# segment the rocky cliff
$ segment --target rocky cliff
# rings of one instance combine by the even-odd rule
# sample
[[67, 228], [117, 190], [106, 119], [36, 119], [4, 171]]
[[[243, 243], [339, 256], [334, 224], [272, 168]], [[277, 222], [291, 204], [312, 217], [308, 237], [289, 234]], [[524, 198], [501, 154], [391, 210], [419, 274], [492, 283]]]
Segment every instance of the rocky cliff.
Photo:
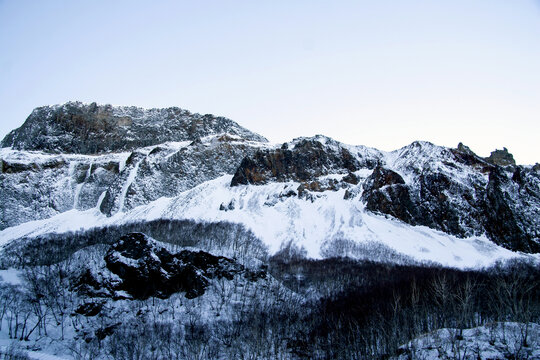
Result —
[[[516, 166], [507, 150], [495, 151], [490, 158], [482, 159], [461, 143], [456, 149], [449, 149], [426, 142], [415, 142], [408, 146], [390, 153], [385, 153], [360, 147], [345, 146], [323, 137], [316, 137], [311, 139], [301, 139], [277, 149], [260, 151], [242, 161], [233, 178], [231, 186], [246, 184], [260, 185], [272, 181], [280, 182], [293, 181], [304, 183], [297, 189], [299, 194], [305, 189], [313, 191], [337, 190], [344, 187], [348, 189], [346, 196], [347, 200], [364, 202], [367, 210], [392, 216], [412, 225], [423, 225], [460, 237], [487, 234], [490, 239], [511, 249], [529, 252], [540, 252], [540, 173], [532, 167]], [[344, 177], [341, 182], [329, 183], [324, 177], [330, 174], [353, 174], [362, 170], [374, 170], [356, 187]], [[355, 198], [354, 194], [361, 194], [360, 198]]]
[[[10, 133], [1, 143], [9, 148], [1, 149], [0, 228], [4, 229], [32, 220], [50, 218], [67, 211], [95, 209], [100, 215], [126, 215], [117, 219], [129, 219], [131, 210], [164, 198], [172, 199], [172, 207], [167, 216], [194, 213], [174, 199], [181, 195], [188, 203], [196, 198], [199, 203], [210, 204], [214, 199], [203, 200], [205, 193], [183, 194], [230, 173], [230, 198], [214, 207], [220, 213], [212, 216], [219, 220], [236, 221], [232, 214], [236, 211], [263, 213], [258, 207], [261, 200], [264, 207], [276, 207], [288, 199], [294, 198], [310, 203], [321, 212], [317, 200], [340, 194], [329, 213], [330, 218], [339, 208], [355, 204], [369, 213], [383, 214], [413, 226], [420, 225], [462, 238], [486, 235], [494, 242], [513, 250], [540, 252], [540, 174], [538, 166], [517, 166], [507, 149], [494, 151], [489, 158], [481, 158], [463, 143], [454, 149], [434, 145], [428, 142], [416, 142], [390, 153], [362, 146], [346, 145], [324, 136], [301, 138], [280, 145], [269, 145], [264, 138], [245, 129], [225, 118], [194, 114], [177, 108], [144, 110], [140, 108], [69, 104], [36, 109], [22, 127]], [[351, 214], [333, 219], [329, 226], [338, 234], [343, 234], [336, 223], [360, 226], [362, 219], [351, 209]], [[258, 189], [264, 189], [252, 200], [244, 202], [240, 194], [257, 193]], [[296, 210], [287, 208], [287, 215], [293, 225]], [[278, 188], [271, 184], [284, 184]]]
[[194, 141], [206, 136], [224, 133], [235, 135], [248, 140], [265, 142], [265, 138], [242, 127], [227, 118], [196, 114], [176, 107], [160, 109], [145, 109], [134, 107], [114, 107], [110, 105], [85, 104], [78, 102], [71, 102], [61, 105], [40, 107], [35, 109], [21, 127], [10, 132], [2, 141], [1, 146], [21, 150], [36, 150], [53, 153], [98, 154], [108, 152], [129, 151], [139, 148], [160, 144], [171, 141]]
[[3, 200], [0, 204], [0, 229], [32, 220], [47, 218], [72, 209], [84, 210], [95, 208], [109, 215], [152, 201], [164, 196], [170, 197], [204, 182], [224, 174], [234, 172], [244, 157], [266, 146], [266, 139], [245, 129], [228, 119], [206, 115], [193, 114], [177, 108], [145, 110], [133, 107], [126, 108], [70, 103], [60, 106], [44, 107], [34, 110], [22, 127], [11, 132], [2, 142], [3, 146], [11, 146], [0, 151], [0, 195]]

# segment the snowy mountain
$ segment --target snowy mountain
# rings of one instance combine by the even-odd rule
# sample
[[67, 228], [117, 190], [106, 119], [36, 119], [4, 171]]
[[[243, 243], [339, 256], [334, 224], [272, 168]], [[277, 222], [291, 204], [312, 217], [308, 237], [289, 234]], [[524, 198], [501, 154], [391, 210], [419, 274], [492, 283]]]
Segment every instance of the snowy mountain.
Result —
[[274, 144], [225, 118], [195, 114], [178, 108], [152, 109], [76, 103], [34, 109], [26, 122], [3, 139], [0, 154], [0, 357], [91, 359], [305, 359], [504, 358], [535, 358], [540, 317], [540, 166], [517, 165], [506, 148], [482, 159], [463, 143], [452, 149], [418, 141], [392, 152], [342, 143], [321, 135]]
[[[417, 142], [392, 152], [384, 152], [367, 147], [346, 145], [323, 136], [295, 139], [288, 143], [275, 145], [224, 118], [195, 115], [177, 108], [148, 110], [69, 103], [65, 105], [35, 109], [23, 126], [8, 135], [2, 142], [13, 146], [0, 150], [2, 172], [0, 238], [3, 243], [19, 238], [123, 223], [159, 219], [193, 219], [210, 222], [223, 220], [244, 224], [266, 243], [273, 254], [288, 243], [306, 249], [309, 256], [317, 258], [334, 255], [360, 256], [361, 248], [373, 242], [383, 244], [394, 251], [422, 260], [431, 260], [454, 266], [472, 266], [485, 263], [482, 258], [496, 259], [493, 253], [508, 254], [503, 248], [531, 253], [540, 252], [540, 173], [538, 167], [494, 164], [493, 159], [501, 159], [500, 151], [483, 160], [462, 144], [455, 150], [425, 142]], [[144, 136], [163, 129], [161, 135], [149, 137], [156, 144], [150, 145]], [[77, 132], [82, 121], [89, 134]], [[131, 140], [125, 143], [114, 142], [117, 136]], [[89, 140], [96, 154], [87, 154]], [[112, 133], [102, 126], [105, 122], [113, 127]], [[334, 250], [333, 243], [340, 243], [341, 250]]]
[[80, 102], [69, 102], [63, 105], [47, 106], [36, 108], [21, 127], [9, 133], [2, 141], [2, 147], [10, 147], [20, 150], [36, 150], [51, 153], [97, 154], [107, 152], [130, 151], [143, 147], [174, 141], [195, 141], [203, 137], [219, 133], [227, 133], [238, 136], [244, 139], [263, 142], [267, 141], [264, 137], [251, 132], [228, 119], [211, 115], [192, 114], [188, 111], [176, 107], [161, 109], [145, 109], [134, 107], [114, 107], [110, 105], [84, 104]]

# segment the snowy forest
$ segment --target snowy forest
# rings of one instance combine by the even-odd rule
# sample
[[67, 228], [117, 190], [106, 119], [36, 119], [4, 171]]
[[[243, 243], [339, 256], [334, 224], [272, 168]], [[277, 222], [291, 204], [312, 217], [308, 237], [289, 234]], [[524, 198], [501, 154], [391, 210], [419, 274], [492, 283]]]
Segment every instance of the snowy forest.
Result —
[[[364, 250], [380, 253], [380, 261], [330, 257], [319, 260], [307, 259], [302, 251], [293, 245], [285, 246], [272, 257], [250, 231], [236, 224], [160, 220], [147, 223], [136, 223], [91, 231], [48, 236], [30, 241], [23, 239], [9, 244], [2, 258], [2, 275], [12, 273], [11, 280], [0, 284], [0, 325], [14, 342], [3, 352], [6, 358], [19, 359], [30, 358], [29, 352], [43, 350], [76, 359], [427, 359], [444, 355], [451, 359], [483, 359], [490, 354], [495, 358], [518, 359], [538, 359], [540, 327], [540, 267], [522, 260], [499, 263], [487, 269], [459, 270], [427, 263], [421, 264], [407, 258], [393, 259], [390, 250], [378, 247]], [[150, 289], [146, 294], [134, 293], [110, 285], [120, 281], [118, 274], [111, 274], [111, 250], [130, 239], [128, 233], [137, 234], [146, 240], [144, 251], [175, 253], [181, 249], [189, 249], [220, 258], [213, 272], [204, 269], [202, 292], [192, 292], [198, 285], [189, 279], [175, 293], [161, 293]], [[139, 256], [137, 266], [151, 258]], [[129, 265], [131, 260], [119, 256], [120, 260]], [[145, 263], [146, 272], [153, 270]]]

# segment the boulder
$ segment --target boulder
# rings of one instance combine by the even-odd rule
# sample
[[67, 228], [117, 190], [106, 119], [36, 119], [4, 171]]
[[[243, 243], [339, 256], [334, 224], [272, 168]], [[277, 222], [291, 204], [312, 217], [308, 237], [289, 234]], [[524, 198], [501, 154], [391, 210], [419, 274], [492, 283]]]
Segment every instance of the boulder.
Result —
[[150, 297], [167, 298], [175, 292], [185, 292], [187, 298], [193, 298], [203, 295], [209, 283], [209, 279], [216, 278], [232, 279], [237, 274], [244, 271], [243, 266], [227, 258], [213, 255], [203, 251], [194, 252], [194, 251], [185, 250], [173, 255], [154, 240], [142, 233], [131, 233], [124, 236], [109, 249], [105, 257], [106, 266], [110, 271], [118, 276], [122, 280], [116, 285], [115, 290], [124, 290], [136, 299], [145, 299]]

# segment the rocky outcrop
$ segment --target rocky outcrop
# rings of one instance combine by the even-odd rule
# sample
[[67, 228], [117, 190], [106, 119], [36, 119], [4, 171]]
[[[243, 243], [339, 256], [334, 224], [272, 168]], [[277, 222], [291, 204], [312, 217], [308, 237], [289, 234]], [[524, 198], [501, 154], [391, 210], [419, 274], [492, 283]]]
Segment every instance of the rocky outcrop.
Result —
[[485, 158], [486, 161], [490, 163], [495, 165], [504, 167], [509, 166], [515, 166], [516, 164], [512, 154], [508, 152], [507, 148], [505, 146], [502, 150], [498, 150], [498, 149], [492, 152], [491, 153], [489, 157]]
[[321, 176], [338, 173], [345, 174], [356, 171], [363, 167], [374, 168], [378, 160], [373, 157], [364, 157], [360, 154], [354, 154], [347, 148], [328, 138], [316, 137], [299, 139], [293, 142], [290, 147], [286, 142], [280, 149], [257, 151], [253, 156], [244, 158], [236, 171], [232, 180], [231, 186], [252, 184], [257, 185], [264, 184], [270, 181], [276, 181], [280, 182], [293, 181], [304, 183], [314, 181]]
[[488, 173], [493, 169], [494, 165], [488, 162], [484, 159], [480, 157], [475, 153], [467, 146], [460, 142], [457, 148], [451, 150], [457, 162], [465, 165], [473, 167], [483, 173]]
[[483, 187], [473, 184], [467, 186], [439, 173], [422, 173], [418, 179], [419, 187], [412, 190], [405, 183], [401, 176], [391, 170], [377, 167], [363, 185], [364, 189], [362, 196], [368, 210], [390, 215], [412, 225], [423, 225], [461, 237], [486, 233], [491, 240], [509, 249], [533, 253], [540, 252], [540, 176], [532, 169], [517, 167], [514, 173], [510, 175], [500, 167], [495, 167], [490, 174], [487, 186]]
[[493, 241], [510, 249], [528, 252], [540, 252], [540, 175], [533, 167], [511, 166], [511, 162], [506, 162], [504, 167], [489, 163], [475, 154], [467, 147], [461, 144], [455, 149], [440, 148], [428, 143], [414, 143], [400, 151], [396, 163], [390, 164], [408, 174], [408, 183], [396, 172], [378, 165], [371, 175], [364, 181], [362, 198], [368, 210], [393, 216], [412, 225], [423, 225], [461, 237], [486, 234]]
[[510, 178], [501, 168], [497, 168], [489, 175], [489, 181], [486, 191], [485, 216], [485, 228], [490, 238], [494, 239], [499, 243], [510, 249], [528, 252], [540, 252], [540, 176], [534, 170], [518, 167]]
[[106, 267], [121, 279], [114, 286], [114, 290], [123, 290], [129, 294], [135, 299], [145, 299], [150, 297], [167, 298], [175, 292], [185, 292], [186, 298], [193, 298], [203, 295], [211, 280], [215, 278], [223, 278], [231, 280], [240, 273], [252, 278], [253, 274], [241, 265], [230, 259], [220, 256], [215, 256], [203, 251], [198, 252], [186, 250], [173, 254], [158, 245], [156, 241], [141, 233], [132, 233], [124, 236], [109, 249], [105, 257]]
[[125, 210], [138, 206], [163, 197], [174, 197], [180, 192], [190, 189], [206, 181], [214, 179], [225, 174], [230, 174], [235, 172], [244, 157], [253, 155], [258, 148], [252, 143], [240, 138], [232, 139], [225, 136], [220, 136], [204, 142], [198, 141], [172, 152], [165, 147], [157, 147], [148, 154], [134, 152], [129, 158], [123, 173], [109, 186], [108, 193], [102, 204], [101, 211], [106, 214], [113, 214], [121, 207], [122, 189], [131, 171], [137, 168], [135, 176], [127, 190], [123, 205]]
[[95, 208], [108, 215], [114, 214], [121, 209], [126, 211], [136, 206], [146, 204], [161, 197], [173, 197], [183, 191], [228, 173], [234, 173], [244, 157], [253, 155], [261, 144], [238, 137], [219, 135], [180, 146], [169, 146], [165, 144], [128, 153], [105, 154], [97, 156], [40, 154], [35, 156], [28, 152], [4, 149], [0, 155], [0, 182], [0, 196], [3, 200], [0, 204], [0, 230], [23, 222], [45, 218], [73, 209], [84, 210]]
[[417, 216], [417, 209], [411, 200], [408, 187], [402, 177], [394, 171], [377, 166], [369, 177], [365, 181], [363, 187], [362, 199], [366, 204], [367, 209], [374, 212], [378, 212], [390, 215], [409, 223], [415, 224]]
[[224, 133], [236, 135], [248, 140], [266, 142], [265, 138], [242, 127], [227, 118], [208, 115], [193, 114], [186, 110], [175, 107], [163, 109], [145, 109], [134, 107], [114, 107], [110, 105], [85, 104], [78, 102], [71, 102], [61, 105], [40, 107], [35, 109], [21, 127], [9, 133], [2, 141], [2, 147], [10, 147], [20, 150], [37, 150], [53, 153], [97, 154], [106, 152], [129, 151], [139, 148], [163, 143], [169, 141], [193, 141], [206, 136]]

